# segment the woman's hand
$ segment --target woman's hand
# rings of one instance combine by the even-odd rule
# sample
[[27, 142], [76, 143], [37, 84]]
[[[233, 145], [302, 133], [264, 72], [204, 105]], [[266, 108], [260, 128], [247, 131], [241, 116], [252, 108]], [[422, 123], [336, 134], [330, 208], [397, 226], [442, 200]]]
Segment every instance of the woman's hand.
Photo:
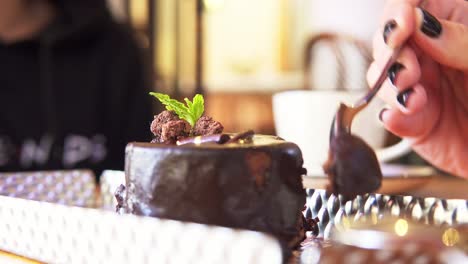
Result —
[[381, 28], [374, 37], [373, 50], [374, 61], [368, 71], [368, 83], [373, 84], [387, 59], [390, 49], [398, 46], [408, 39], [407, 45], [403, 48], [397, 61], [389, 71], [389, 78], [379, 95], [390, 105], [389, 109], [383, 109], [379, 116], [387, 130], [399, 136], [410, 139], [413, 143], [413, 148], [417, 153], [435, 166], [450, 173], [463, 177], [468, 178], [468, 13], [468, 1], [460, 0], [426, 0], [421, 9], [417, 8], [418, 0], [388, 0], [383, 15]]

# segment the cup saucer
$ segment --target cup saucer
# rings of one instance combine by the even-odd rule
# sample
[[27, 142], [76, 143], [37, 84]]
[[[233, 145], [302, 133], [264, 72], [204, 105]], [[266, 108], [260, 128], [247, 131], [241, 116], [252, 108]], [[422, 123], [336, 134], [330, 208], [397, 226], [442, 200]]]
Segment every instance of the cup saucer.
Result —
[[[430, 181], [432, 177], [436, 175], [437, 171], [433, 167], [427, 166], [414, 166], [398, 164], [381, 164], [381, 168], [383, 176], [382, 186], [376, 193], [388, 194], [399, 193], [411, 190], [419, 187]], [[303, 177], [303, 183], [305, 188], [318, 189], [325, 189], [328, 182], [327, 176], [326, 176], [321, 168], [312, 168], [308, 170], [308, 174]]]

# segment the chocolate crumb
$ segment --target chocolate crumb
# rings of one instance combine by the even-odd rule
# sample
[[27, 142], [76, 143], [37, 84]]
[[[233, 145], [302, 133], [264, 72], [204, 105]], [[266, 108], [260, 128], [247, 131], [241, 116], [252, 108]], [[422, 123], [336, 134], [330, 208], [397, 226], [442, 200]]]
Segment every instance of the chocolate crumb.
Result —
[[188, 137], [190, 132], [190, 127], [189, 123], [184, 120], [173, 120], [175, 121], [170, 121], [161, 126], [163, 127], [162, 128], [160, 136], [160, 142], [163, 143], [170, 144], [174, 144], [179, 140]]
[[152, 143], [157, 143], [174, 144], [178, 140], [189, 136], [190, 130], [190, 124], [184, 120], [179, 119], [179, 118], [174, 112], [165, 110], [155, 117], [151, 124], [151, 131], [154, 136]]
[[168, 122], [170, 121], [179, 120], [178, 116], [173, 112], [171, 111], [167, 111], [167, 110], [162, 112], [158, 115], [154, 116], [154, 120], [152, 121], [150, 129], [153, 134], [155, 137], [152, 142], [158, 143], [162, 142], [160, 138], [162, 131], [162, 126]]
[[196, 123], [192, 131], [194, 136], [208, 135], [219, 134], [223, 132], [224, 128], [221, 123], [212, 119], [211, 117], [207, 116], [203, 116], [199, 118], [199, 119]]
[[314, 236], [317, 236], [319, 233], [318, 222], [319, 224], [319, 218], [317, 217], [313, 218], [306, 218], [304, 222], [304, 229], [307, 231], [311, 231]]
[[[172, 111], [165, 110], [158, 115], [154, 116], [154, 120], [152, 121], [150, 129], [154, 136], [151, 143], [176, 144], [179, 141], [191, 137], [195, 137], [193, 140], [184, 141], [183, 144], [190, 143], [195, 143], [196, 136], [222, 135], [221, 134], [224, 128], [221, 123], [214, 120], [208, 116], [203, 116], [198, 120], [193, 128], [191, 126], [188, 122], [180, 118]], [[218, 139], [212, 138], [203, 138], [206, 142], [217, 141], [221, 144], [230, 139], [225, 135]]]

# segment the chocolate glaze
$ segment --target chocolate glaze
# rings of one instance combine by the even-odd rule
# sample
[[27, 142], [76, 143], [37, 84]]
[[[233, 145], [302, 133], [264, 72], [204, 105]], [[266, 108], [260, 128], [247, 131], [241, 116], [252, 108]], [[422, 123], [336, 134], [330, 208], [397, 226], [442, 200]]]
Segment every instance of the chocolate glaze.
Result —
[[256, 135], [249, 144], [206, 144], [195, 146], [191, 144], [178, 146], [149, 143], [129, 143], [126, 150], [126, 194], [122, 205], [128, 213], [237, 228], [248, 229], [270, 233], [278, 238], [285, 249], [292, 249], [304, 239], [304, 221], [301, 211], [305, 203], [306, 195], [302, 183], [301, 175], [305, 173], [301, 151], [295, 144], [283, 141], [276, 137]]
[[348, 133], [340, 133], [330, 141], [329, 157], [323, 167], [330, 180], [326, 191], [336, 194], [342, 194], [345, 200], [349, 200], [354, 198], [359, 195], [376, 191], [381, 186], [382, 178], [382, 173], [376, 155], [370, 146], [360, 138]]

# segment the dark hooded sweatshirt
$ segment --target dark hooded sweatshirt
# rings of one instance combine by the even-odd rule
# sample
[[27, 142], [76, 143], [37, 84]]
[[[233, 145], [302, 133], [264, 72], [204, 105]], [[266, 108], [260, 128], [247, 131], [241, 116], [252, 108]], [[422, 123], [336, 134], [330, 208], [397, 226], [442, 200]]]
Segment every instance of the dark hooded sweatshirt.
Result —
[[150, 141], [149, 123], [152, 119], [151, 99], [148, 95], [148, 84], [141, 54], [131, 33], [127, 28], [114, 22], [103, 0], [57, 0], [52, 2], [58, 7], [59, 15], [46, 29], [31, 38], [13, 43], [6, 44], [0, 41], [0, 171], [49, 170], [79, 168], [91, 168], [98, 175], [105, 169], [123, 169], [125, 144], [130, 141]]

